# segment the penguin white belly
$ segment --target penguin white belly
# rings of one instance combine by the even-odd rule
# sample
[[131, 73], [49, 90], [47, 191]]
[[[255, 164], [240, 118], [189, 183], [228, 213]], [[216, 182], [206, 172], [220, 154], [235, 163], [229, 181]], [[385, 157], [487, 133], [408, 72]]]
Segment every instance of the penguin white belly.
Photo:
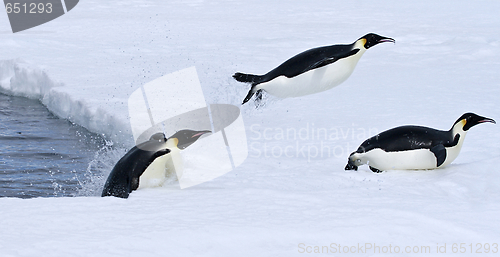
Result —
[[386, 152], [381, 149], [373, 149], [366, 153], [362, 154], [361, 158], [360, 158], [362, 162], [370, 166], [383, 171], [388, 170], [407, 170], [428, 169], [432, 169], [436, 168], [437, 162], [435, 155], [431, 151], [427, 149], [420, 149], [404, 151], [392, 152]]
[[180, 154], [180, 150], [174, 147], [169, 154], [157, 158], [153, 161], [139, 178], [139, 188], [145, 188], [158, 187], [162, 186], [165, 182], [167, 178], [173, 178], [182, 176], [182, 160]]
[[288, 78], [284, 76], [280, 76], [268, 82], [262, 83], [256, 86], [256, 90], [262, 89], [272, 95], [282, 98], [293, 97], [297, 97], [316, 93], [328, 90], [344, 82], [352, 73], [357, 63], [362, 55], [362, 52], [349, 57], [341, 59], [331, 64], [305, 72], [292, 78]]
[[168, 154], [155, 159], [152, 163], [151, 163], [140, 177], [139, 180], [139, 188], [143, 188], [156, 187], [162, 186], [165, 181], [166, 177], [167, 167], [166, 167], [171, 158], [172, 157]]
[[445, 162], [439, 167], [443, 167], [449, 164], [455, 160], [459, 154], [464, 140], [465, 135], [463, 136], [462, 136], [457, 145], [453, 147], [447, 148], [446, 149], [447, 154], [446, 157]]

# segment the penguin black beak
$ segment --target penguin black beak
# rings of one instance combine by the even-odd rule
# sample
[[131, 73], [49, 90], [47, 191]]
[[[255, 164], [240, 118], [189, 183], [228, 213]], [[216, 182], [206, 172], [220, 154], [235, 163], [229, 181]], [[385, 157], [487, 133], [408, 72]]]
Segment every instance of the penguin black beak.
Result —
[[488, 118], [484, 118], [478, 121], [478, 123], [481, 123], [490, 122], [494, 124], [496, 124], [495, 120]]
[[351, 160], [349, 160], [345, 168], [345, 170], [353, 170], [357, 171], [358, 169], [359, 168], [355, 165], [354, 164]]
[[381, 39], [378, 41], [378, 43], [391, 42], [395, 44], [395, 40], [392, 38], [385, 38], [385, 37]]
[[169, 138], [173, 138], [178, 140], [177, 145], [178, 148], [182, 150], [186, 148], [198, 140], [202, 135], [209, 133], [213, 133], [209, 130], [201, 131], [186, 130], [182, 130], [177, 132]]
[[205, 131], [201, 131], [193, 135], [192, 138], [199, 137], [203, 135], [208, 133], [212, 133], [212, 132], [207, 130]]

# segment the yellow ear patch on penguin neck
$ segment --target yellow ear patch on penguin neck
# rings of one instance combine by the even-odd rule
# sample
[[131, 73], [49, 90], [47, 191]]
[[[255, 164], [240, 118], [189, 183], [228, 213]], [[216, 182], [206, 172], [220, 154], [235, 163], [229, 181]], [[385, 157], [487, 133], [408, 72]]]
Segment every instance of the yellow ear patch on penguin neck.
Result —
[[169, 138], [166, 143], [167, 145], [167, 147], [177, 147], [177, 146], [179, 142], [180, 141], [176, 138]]
[[365, 45], [367, 41], [365, 38], [362, 38], [358, 40], [355, 45], [354, 48], [366, 49]]

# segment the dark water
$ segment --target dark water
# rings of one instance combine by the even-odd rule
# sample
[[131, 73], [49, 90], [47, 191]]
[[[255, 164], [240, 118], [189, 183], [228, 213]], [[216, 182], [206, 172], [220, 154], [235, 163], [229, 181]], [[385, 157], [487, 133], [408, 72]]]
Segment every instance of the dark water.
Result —
[[39, 101], [20, 97], [8, 96], [0, 93], [0, 197], [16, 197], [25, 198], [63, 196], [76, 196], [81, 189], [90, 167], [90, 163], [94, 161], [97, 152], [104, 147], [105, 141], [99, 136], [89, 132], [85, 129], [66, 120], [59, 119], [47, 110]]

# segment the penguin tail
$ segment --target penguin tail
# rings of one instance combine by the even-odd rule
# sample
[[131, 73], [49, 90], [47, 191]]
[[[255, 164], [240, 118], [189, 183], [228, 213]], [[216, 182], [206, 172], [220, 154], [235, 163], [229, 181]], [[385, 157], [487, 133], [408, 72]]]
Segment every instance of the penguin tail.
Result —
[[233, 76], [234, 79], [240, 82], [248, 83], [252, 83], [251, 89], [245, 98], [242, 104], [244, 104], [250, 100], [255, 93], [257, 96], [257, 100], [261, 100], [262, 98], [262, 89], [256, 89], [256, 86], [261, 83], [265, 81], [264, 76], [260, 75], [247, 74], [236, 72]]
[[250, 74], [246, 74], [237, 72], [233, 76], [234, 79], [240, 82], [250, 83], [257, 84], [261, 82], [263, 76]]

